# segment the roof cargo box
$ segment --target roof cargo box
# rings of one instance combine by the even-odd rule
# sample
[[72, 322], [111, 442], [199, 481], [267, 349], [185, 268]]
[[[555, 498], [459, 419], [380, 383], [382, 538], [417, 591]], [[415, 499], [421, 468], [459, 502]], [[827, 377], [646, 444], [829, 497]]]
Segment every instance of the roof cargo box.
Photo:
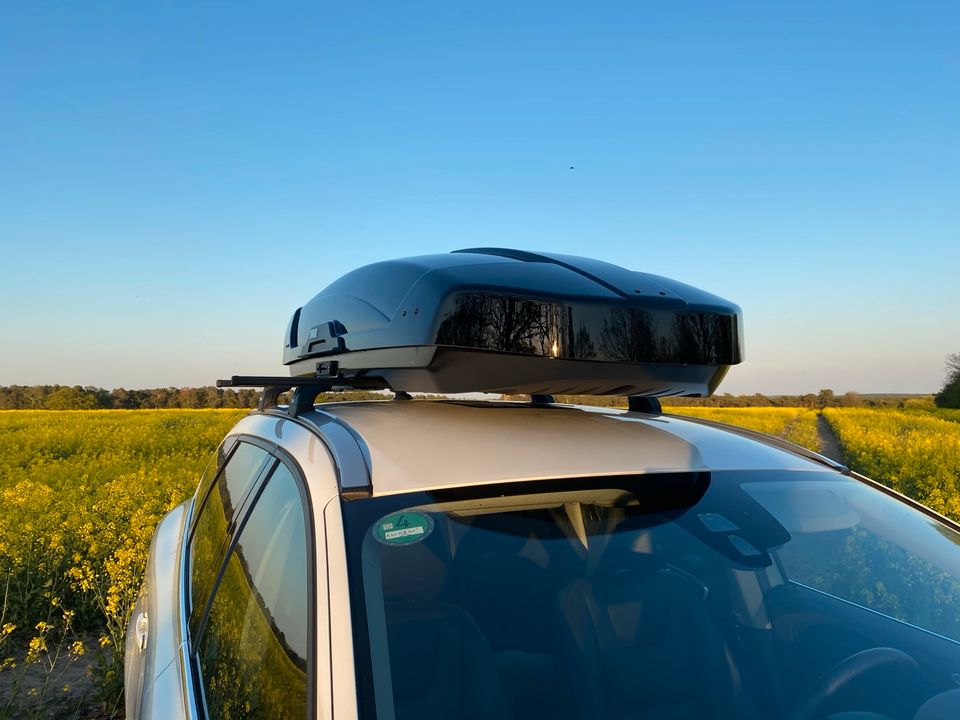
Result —
[[395, 390], [441, 393], [480, 392], [550, 394], [645, 395], [707, 395], [713, 392], [730, 366], [742, 360], [742, 317], [738, 306], [689, 285], [586, 258], [491, 248], [480, 248], [376, 263], [354, 271], [337, 280], [294, 313], [286, 334], [283, 360], [293, 376], [342, 378], [345, 386], [388, 387]]

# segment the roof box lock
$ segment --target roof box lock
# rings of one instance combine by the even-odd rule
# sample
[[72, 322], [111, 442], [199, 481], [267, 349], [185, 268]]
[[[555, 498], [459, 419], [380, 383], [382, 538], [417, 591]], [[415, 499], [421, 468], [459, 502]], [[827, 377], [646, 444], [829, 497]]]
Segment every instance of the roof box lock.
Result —
[[[715, 390], [731, 365], [742, 362], [742, 314], [737, 305], [684, 283], [587, 258], [494, 248], [483, 248], [376, 263], [346, 274], [304, 305], [291, 321], [283, 358], [293, 377], [317, 377], [319, 358], [334, 363], [340, 380], [404, 391], [442, 393], [485, 392], [540, 395], [573, 394], [657, 396], [673, 395], [706, 396]], [[419, 308], [419, 322], [403, 320], [403, 309]]]
[[346, 351], [343, 335], [347, 334], [344, 325], [338, 321], [329, 321], [311, 327], [308, 333], [306, 352], [312, 355], [321, 355], [336, 352]]
[[339, 376], [339, 370], [337, 361], [323, 361], [316, 364], [315, 376], [318, 378], [329, 378], [334, 379]]

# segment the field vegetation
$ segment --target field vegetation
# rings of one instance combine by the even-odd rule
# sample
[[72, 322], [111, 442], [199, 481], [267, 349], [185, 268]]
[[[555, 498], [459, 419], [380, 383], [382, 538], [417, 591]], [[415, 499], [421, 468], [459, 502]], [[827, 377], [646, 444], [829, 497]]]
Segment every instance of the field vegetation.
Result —
[[[44, 716], [47, 705], [63, 705], [58, 695], [68, 694], [77, 702], [93, 703], [103, 715], [115, 714], [119, 708], [125, 626], [137, 594], [152, 533], [161, 516], [193, 493], [205, 464], [222, 437], [246, 410], [152, 411], [0, 411], [0, 590], [3, 594], [0, 619], [0, 672], [0, 717]], [[97, 687], [93, 697], [77, 698], [58, 679], [66, 660], [93, 655]], [[30, 681], [44, 662], [48, 670], [40, 683]]]
[[815, 451], [821, 450], [817, 429], [817, 412], [806, 408], [767, 407], [749, 408], [677, 407], [666, 408], [667, 412], [721, 422], [739, 426], [776, 436]]
[[[205, 465], [225, 433], [247, 410], [182, 410], [0, 411], [0, 717], [44, 717], [68, 695], [82, 717], [121, 715], [122, 657], [125, 628], [140, 583], [152, 532], [162, 515], [192, 494]], [[846, 463], [945, 514], [960, 519], [960, 410], [935, 409], [929, 401], [900, 400], [901, 407], [665, 407], [665, 411], [725, 422], [776, 435], [819, 451], [818, 422], [825, 420], [837, 435]], [[64, 688], [60, 672], [66, 660], [94, 660], [95, 685], [85, 699]]]
[[938, 409], [925, 411], [916, 409], [892, 410], [837, 409], [828, 407], [823, 413], [839, 440], [846, 462], [855, 470], [880, 481], [949, 517], [960, 520], [960, 411]]

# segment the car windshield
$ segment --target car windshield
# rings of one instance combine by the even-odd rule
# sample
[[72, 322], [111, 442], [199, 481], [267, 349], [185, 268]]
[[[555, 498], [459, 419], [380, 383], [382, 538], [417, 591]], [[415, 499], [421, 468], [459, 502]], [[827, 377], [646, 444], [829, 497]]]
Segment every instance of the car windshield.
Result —
[[767, 472], [753, 471], [648, 475], [510, 484], [343, 502], [361, 717], [378, 719], [593, 718], [762, 718], [871, 720], [960, 718], [960, 533], [872, 486], [832, 472]]

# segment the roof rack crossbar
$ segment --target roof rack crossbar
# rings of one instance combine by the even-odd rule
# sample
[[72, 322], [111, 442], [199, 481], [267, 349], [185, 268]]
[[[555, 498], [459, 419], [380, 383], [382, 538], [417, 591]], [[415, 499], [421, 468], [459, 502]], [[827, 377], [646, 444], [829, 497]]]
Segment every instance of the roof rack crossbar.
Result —
[[267, 409], [277, 407], [280, 395], [289, 389], [279, 386], [268, 386], [263, 390], [257, 406], [258, 411], [263, 412]]
[[218, 379], [215, 387], [259, 387], [264, 389], [258, 404], [258, 411], [263, 412], [277, 407], [280, 394], [294, 390], [287, 410], [288, 414], [295, 417], [313, 408], [318, 393], [339, 390], [364, 389], [381, 389], [384, 384], [377, 378], [308, 377], [256, 376], [243, 376], [235, 375], [228, 379]]
[[289, 402], [288, 409], [288, 413], [293, 416], [298, 416], [313, 409], [317, 396], [321, 391], [320, 386], [299, 386], [295, 388]]

